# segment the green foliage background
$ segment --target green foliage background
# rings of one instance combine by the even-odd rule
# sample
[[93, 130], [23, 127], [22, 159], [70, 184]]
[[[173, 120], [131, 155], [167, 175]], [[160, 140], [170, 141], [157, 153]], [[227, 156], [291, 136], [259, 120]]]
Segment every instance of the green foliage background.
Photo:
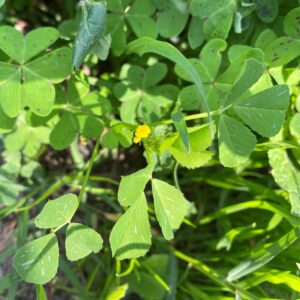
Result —
[[[0, 293], [7, 299], [165, 299], [300, 299], [299, 259], [300, 215], [300, 99], [299, 95], [300, 29], [300, 4], [297, 0], [153, 0], [63, 1], [0, 0], [0, 230]], [[140, 124], [146, 124], [152, 132], [138, 144], [132, 143]]]

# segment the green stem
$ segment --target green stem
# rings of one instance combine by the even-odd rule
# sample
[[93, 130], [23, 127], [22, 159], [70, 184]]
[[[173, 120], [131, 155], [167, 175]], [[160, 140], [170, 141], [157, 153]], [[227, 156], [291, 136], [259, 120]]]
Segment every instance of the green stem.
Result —
[[80, 191], [78, 198], [78, 204], [80, 203], [85, 192], [87, 185], [90, 174], [94, 163], [94, 161], [98, 152], [98, 151], [100, 144], [100, 136], [97, 140], [92, 153], [91, 157], [89, 161], [88, 167], [84, 177], [84, 179], [81, 190]]
[[[184, 120], [187, 121], [198, 119], [208, 118], [208, 113], [197, 113], [199, 114], [194, 114], [187, 116], [184, 117]], [[151, 126], [158, 126], [163, 125], [170, 124], [174, 123], [172, 119], [168, 119], [163, 121], [162, 121], [151, 124]], [[219, 111], [214, 111], [210, 112], [211, 117], [212, 116], [221, 114], [224, 111], [220, 111], [218, 110]]]

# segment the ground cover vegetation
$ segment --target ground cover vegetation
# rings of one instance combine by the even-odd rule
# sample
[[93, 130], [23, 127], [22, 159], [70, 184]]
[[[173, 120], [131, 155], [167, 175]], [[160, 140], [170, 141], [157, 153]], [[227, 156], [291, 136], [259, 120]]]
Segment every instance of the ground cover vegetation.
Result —
[[300, 299], [299, 256], [300, 218], [300, 3], [296, 0], [139, 0], [76, 1], [0, 0], [0, 289], [1, 299], [143, 299], [147, 300], [234, 299]]

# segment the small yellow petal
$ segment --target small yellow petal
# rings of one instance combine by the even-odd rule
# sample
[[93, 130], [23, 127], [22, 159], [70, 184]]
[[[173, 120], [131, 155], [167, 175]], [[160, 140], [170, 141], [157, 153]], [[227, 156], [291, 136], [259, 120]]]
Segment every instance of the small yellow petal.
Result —
[[135, 135], [137, 137], [144, 138], [148, 137], [151, 132], [151, 130], [149, 126], [145, 124], [144, 125], [140, 125], [136, 128]]
[[135, 144], [136, 142], [136, 144], [139, 143], [141, 141], [141, 137], [139, 137], [135, 136], [133, 140]]

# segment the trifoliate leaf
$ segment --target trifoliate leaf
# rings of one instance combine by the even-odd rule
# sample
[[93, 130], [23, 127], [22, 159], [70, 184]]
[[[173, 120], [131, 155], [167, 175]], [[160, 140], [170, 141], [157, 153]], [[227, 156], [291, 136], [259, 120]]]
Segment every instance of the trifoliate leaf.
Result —
[[278, 85], [270, 88], [252, 96], [246, 99], [240, 101], [233, 107], [238, 116], [242, 119], [244, 123], [251, 127], [255, 131], [261, 135], [267, 137], [271, 137], [277, 134], [281, 128], [283, 124], [285, 116], [285, 111], [288, 106], [289, 102], [289, 88], [285, 85]]

